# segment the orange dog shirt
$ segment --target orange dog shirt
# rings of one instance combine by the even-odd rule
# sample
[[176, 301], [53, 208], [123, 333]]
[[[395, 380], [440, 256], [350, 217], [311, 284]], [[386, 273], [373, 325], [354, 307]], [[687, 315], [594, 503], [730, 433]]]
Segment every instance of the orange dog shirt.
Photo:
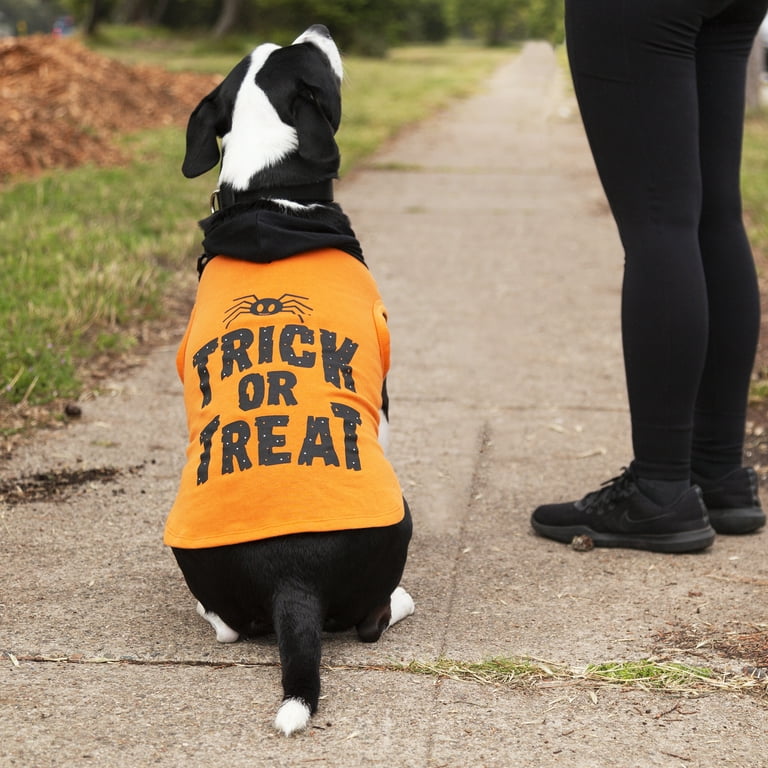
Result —
[[385, 310], [373, 278], [365, 265], [340, 250], [325, 249], [265, 264], [251, 263], [218, 255], [206, 267], [199, 283], [196, 302], [177, 356], [177, 368], [183, 384], [190, 440], [178, 494], [167, 520], [164, 541], [172, 547], [199, 548], [231, 544], [294, 533], [339, 530], [392, 525], [403, 519], [404, 507], [399, 483], [378, 441], [379, 413], [382, 402], [382, 383], [389, 366], [389, 337]]

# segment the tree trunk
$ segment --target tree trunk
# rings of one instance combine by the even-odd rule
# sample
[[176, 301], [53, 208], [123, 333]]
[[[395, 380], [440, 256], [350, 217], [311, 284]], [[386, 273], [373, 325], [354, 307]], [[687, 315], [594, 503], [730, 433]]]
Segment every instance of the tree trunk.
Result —
[[162, 23], [163, 17], [168, 6], [168, 0], [161, 0], [155, 3], [154, 9], [152, 13], [151, 19], [154, 23], [158, 25]]
[[237, 23], [239, 18], [241, 7], [241, 0], [223, 0], [221, 12], [212, 32], [213, 37], [217, 39], [223, 37], [233, 29]]
[[144, 4], [144, 0], [121, 0], [116, 11], [115, 18], [119, 23], [130, 24], [140, 21], [143, 13]]
[[101, 17], [102, 7], [101, 0], [91, 0], [87, 8], [84, 24], [84, 28], [86, 36], [92, 36], [95, 32]]

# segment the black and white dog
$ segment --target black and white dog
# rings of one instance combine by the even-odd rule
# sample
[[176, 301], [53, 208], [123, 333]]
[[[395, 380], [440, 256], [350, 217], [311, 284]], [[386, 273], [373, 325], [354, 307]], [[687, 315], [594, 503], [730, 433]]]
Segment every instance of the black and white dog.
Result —
[[183, 174], [194, 178], [222, 162], [211, 216], [201, 222], [205, 235], [197, 299], [176, 361], [184, 386], [190, 441], [178, 495], [167, 522], [165, 537], [204, 616], [222, 643], [275, 631], [279, 647], [284, 695], [274, 726], [287, 735], [305, 727], [317, 707], [320, 687], [321, 632], [355, 628], [361, 641], [376, 642], [386, 628], [414, 612], [414, 602], [400, 584], [412, 528], [409, 510], [381, 446], [386, 420], [385, 378], [389, 362], [389, 338], [384, 307], [347, 218], [332, 198], [332, 180], [338, 174], [339, 154], [334, 137], [340, 121], [342, 60], [326, 27], [315, 24], [289, 46], [259, 45], [201, 102], [189, 118]]

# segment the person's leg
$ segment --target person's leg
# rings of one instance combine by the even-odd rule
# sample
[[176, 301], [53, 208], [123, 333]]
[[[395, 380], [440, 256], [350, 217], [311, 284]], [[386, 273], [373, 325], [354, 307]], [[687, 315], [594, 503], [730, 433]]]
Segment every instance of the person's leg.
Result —
[[746, 68], [754, 37], [768, 6], [768, 0], [736, 0], [719, 14], [704, 21], [697, 43], [697, 74], [699, 89], [700, 141], [703, 198], [699, 237], [709, 302], [710, 322], [707, 355], [695, 408], [692, 447], [692, 480], [702, 488], [712, 524], [719, 533], [748, 533], [766, 523], [757, 492], [757, 475], [751, 467], [742, 468], [747, 399], [760, 323], [759, 291], [751, 252], [743, 224], [740, 193], [740, 172]]
[[698, 237], [702, 192], [698, 140], [698, 105], [695, 47], [706, 0], [566, 0], [566, 39], [577, 98], [595, 162], [625, 250], [625, 266], [622, 299], [622, 336], [631, 418], [634, 459], [629, 470], [577, 502], [539, 506], [530, 519], [537, 533], [565, 542], [575, 535], [588, 535], [597, 546], [624, 546], [666, 552], [695, 551], [709, 546], [714, 539], [698, 489], [690, 487], [690, 449], [694, 405], [706, 354], [708, 327], [707, 295]]
[[[591, 534], [600, 545], [641, 547], [665, 551], [689, 551], [706, 546], [715, 538], [697, 488], [689, 488], [693, 456], [695, 481], [700, 482], [713, 524], [719, 532], [744, 533], [765, 523], [757, 494], [754, 471], [740, 468], [747, 386], [753, 360], [759, 304], [751, 258], [739, 217], [738, 174], [743, 113], [744, 67], [750, 36], [765, 11], [767, 0], [650, 0], [639, 5], [629, 0], [566, 0], [566, 33], [575, 88], [587, 135], [625, 250], [625, 273], [622, 300], [622, 328], [635, 460], [627, 472], [576, 503], [543, 505], [533, 512], [532, 523], [537, 532], [565, 542], [572, 534]], [[713, 482], [707, 481], [731, 466], [738, 468]]]
[[768, 0], [741, 0], [716, 17], [705, 21], [699, 35], [696, 60], [699, 90], [700, 148], [703, 195], [699, 240], [707, 287], [710, 319], [707, 354], [696, 402], [692, 451], [692, 468], [697, 475], [719, 477], [741, 466], [748, 391], [760, 325], [760, 300], [752, 254], [743, 225], [740, 189], [740, 173], [746, 68], [754, 37], [768, 5]]
[[622, 300], [622, 334], [635, 459], [632, 466], [635, 477], [671, 483], [665, 504], [688, 485], [690, 470], [690, 447], [694, 404], [705, 359], [708, 329], [707, 295], [698, 237], [702, 193], [698, 141], [698, 103], [695, 44], [704, 17], [697, 0], [567, 0], [566, 5], [566, 37], [576, 93], [589, 142], [626, 253]]

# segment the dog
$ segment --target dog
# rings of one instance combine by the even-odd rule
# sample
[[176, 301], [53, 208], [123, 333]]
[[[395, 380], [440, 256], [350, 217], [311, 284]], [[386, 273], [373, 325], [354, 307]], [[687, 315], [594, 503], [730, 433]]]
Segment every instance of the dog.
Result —
[[390, 362], [385, 307], [346, 216], [333, 198], [333, 179], [338, 176], [339, 153], [335, 138], [341, 115], [342, 60], [326, 27], [314, 24], [285, 48], [269, 43], [258, 46], [198, 105], [189, 118], [182, 172], [191, 179], [222, 163], [210, 216], [199, 223], [205, 234], [197, 295], [176, 361], [183, 388], [190, 439], [177, 497], [166, 522], [164, 542], [170, 546], [201, 614], [213, 627], [220, 643], [276, 632], [284, 695], [273, 725], [287, 736], [306, 727], [318, 707], [322, 632], [355, 629], [361, 641], [376, 642], [384, 630], [414, 612], [414, 601], [400, 585], [412, 531], [411, 515], [384, 449], [388, 404], [385, 381]]

